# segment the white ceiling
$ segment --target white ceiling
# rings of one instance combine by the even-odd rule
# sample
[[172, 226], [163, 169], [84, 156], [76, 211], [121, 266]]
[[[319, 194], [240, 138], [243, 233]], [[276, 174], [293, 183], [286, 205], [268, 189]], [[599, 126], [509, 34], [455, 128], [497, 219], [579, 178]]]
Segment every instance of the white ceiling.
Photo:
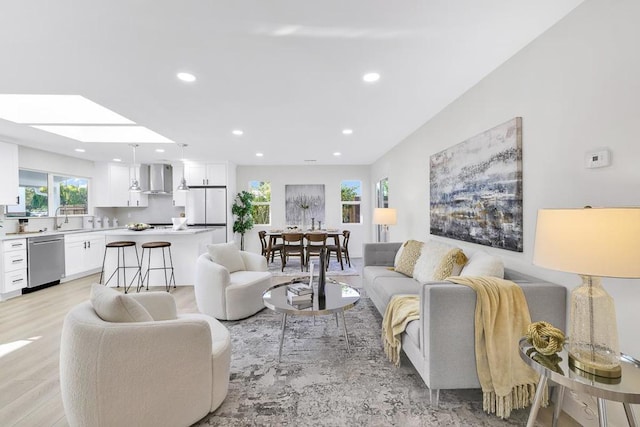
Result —
[[[277, 0], [231, 1], [209, 0], [25, 0], [0, 3], [0, 94], [80, 94], [176, 142], [189, 144], [184, 154], [188, 160], [228, 160], [241, 165], [266, 164], [303, 164], [310, 158], [318, 164], [370, 164], [581, 3], [581, 0], [427, 0], [419, 1], [327, 0], [323, 1]], [[92, 160], [109, 160], [115, 156], [131, 162], [132, 152], [126, 144], [84, 143], [0, 119], [0, 140]], [[180, 149], [172, 144], [144, 144], [137, 149], [138, 161], [149, 162], [180, 159]], [[362, 74], [375, 70], [383, 76], [377, 84], [363, 83]], [[175, 77], [180, 70], [195, 74], [198, 81], [188, 84]], [[241, 138], [231, 134], [232, 129], [243, 129]], [[351, 136], [342, 135], [344, 127], [355, 130]], [[161, 146], [167, 150], [162, 155], [153, 151]], [[73, 152], [78, 146], [86, 149], [85, 153]]]

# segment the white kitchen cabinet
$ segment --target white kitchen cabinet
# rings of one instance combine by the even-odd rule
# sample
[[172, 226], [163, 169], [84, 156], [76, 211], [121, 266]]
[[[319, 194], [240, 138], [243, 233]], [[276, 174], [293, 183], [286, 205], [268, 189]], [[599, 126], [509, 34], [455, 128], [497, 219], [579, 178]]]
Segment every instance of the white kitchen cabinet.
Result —
[[2, 242], [1, 272], [0, 281], [0, 300], [21, 294], [20, 290], [27, 287], [27, 243], [26, 239], [15, 239]]
[[212, 186], [225, 185], [227, 184], [226, 173], [226, 164], [222, 163], [187, 163], [185, 166], [185, 176], [188, 186]]
[[172, 193], [173, 201], [173, 206], [180, 207], [186, 206], [187, 192], [181, 191], [176, 191], [181, 182], [183, 174], [183, 170], [184, 166], [182, 163], [173, 163], [173, 189]]
[[105, 238], [104, 233], [98, 232], [90, 232], [84, 233], [68, 234], [64, 236], [65, 242], [65, 277], [74, 276], [101, 268], [104, 253], [105, 243]]
[[2, 172], [2, 184], [0, 187], [0, 205], [18, 205], [17, 195], [18, 197], [19, 180], [18, 145], [0, 142], [0, 169]]
[[[94, 202], [94, 206], [99, 207], [144, 207], [148, 206], [148, 197], [146, 194], [129, 192], [129, 188], [133, 177], [133, 168], [127, 165], [115, 163], [96, 163], [95, 171], [95, 175], [92, 181], [93, 193], [95, 195]], [[136, 169], [136, 177], [140, 179], [139, 169]]]

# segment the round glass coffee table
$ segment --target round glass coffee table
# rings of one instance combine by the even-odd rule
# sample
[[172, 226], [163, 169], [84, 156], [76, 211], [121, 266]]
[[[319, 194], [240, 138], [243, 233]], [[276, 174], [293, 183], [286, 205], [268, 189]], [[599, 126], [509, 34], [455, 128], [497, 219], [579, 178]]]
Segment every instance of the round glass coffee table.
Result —
[[308, 278], [302, 279], [293, 279], [292, 281], [276, 285], [266, 290], [263, 294], [263, 301], [265, 306], [272, 310], [283, 314], [282, 320], [281, 333], [278, 356], [278, 361], [280, 363], [284, 339], [287, 318], [289, 315], [304, 316], [317, 316], [334, 314], [336, 317], [336, 324], [338, 327], [338, 315], [342, 316], [343, 331], [346, 343], [347, 351], [351, 351], [348, 337], [347, 326], [345, 321], [344, 312], [356, 305], [360, 298], [360, 292], [347, 284], [339, 282], [333, 279], [327, 278], [325, 288], [325, 296], [324, 300], [318, 299], [317, 284], [313, 286], [314, 291], [312, 300], [307, 303], [302, 303], [294, 305], [289, 304], [287, 297], [287, 286], [293, 283], [304, 282], [308, 283]]

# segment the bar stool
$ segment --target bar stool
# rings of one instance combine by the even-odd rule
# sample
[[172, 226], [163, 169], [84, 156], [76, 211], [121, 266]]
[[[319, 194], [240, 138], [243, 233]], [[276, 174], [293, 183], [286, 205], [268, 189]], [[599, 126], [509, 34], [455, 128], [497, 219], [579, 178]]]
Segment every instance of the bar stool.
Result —
[[[147, 280], [146, 289], [147, 291], [148, 289], [150, 277], [150, 270], [164, 270], [166, 291], [169, 293], [172, 281], [175, 290], [176, 286], [171, 251], [171, 243], [164, 241], [156, 241], [154, 242], [147, 242], [142, 244], [141, 268], [144, 261], [145, 252], [148, 248], [148, 254], [147, 252], [148, 260], [147, 269], [138, 287], [138, 293], [144, 284], [145, 279]], [[163, 267], [150, 267], [151, 255], [151, 250], [159, 248], [163, 249], [162, 250]], [[170, 266], [167, 266], [165, 254], [165, 248], [168, 248]], [[167, 275], [167, 270], [171, 271], [169, 278]]]
[[[117, 287], [120, 287], [120, 269], [122, 272], [125, 293], [127, 293], [137, 276], [140, 284], [141, 273], [140, 260], [135, 242], [131, 241], [114, 241], [106, 244], [103, 259], [102, 270], [101, 270], [99, 283], [102, 283], [106, 286], [113, 277], [115, 275], [117, 275]], [[104, 268], [108, 249], [112, 248], [117, 249], [117, 266], [106, 282], [102, 282], [104, 274]], [[125, 258], [125, 249], [132, 246], [135, 250], [136, 260], [136, 266], [126, 265]], [[126, 269], [133, 268], [137, 270], [128, 286], [127, 287], [126, 274]], [[140, 287], [139, 283], [137, 287], [138, 289]]]

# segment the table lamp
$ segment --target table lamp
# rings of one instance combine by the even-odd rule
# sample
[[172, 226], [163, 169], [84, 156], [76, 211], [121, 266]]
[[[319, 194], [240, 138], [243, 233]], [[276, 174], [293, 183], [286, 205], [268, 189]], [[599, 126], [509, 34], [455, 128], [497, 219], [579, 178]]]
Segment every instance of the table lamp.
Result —
[[613, 299], [602, 286], [600, 277], [631, 278], [640, 278], [640, 208], [587, 208], [581, 209], [542, 209], [538, 211], [533, 264], [558, 271], [578, 273], [582, 279], [582, 284], [571, 291], [571, 295], [568, 331], [568, 343], [569, 363], [572, 369], [608, 379], [621, 378], [620, 356], [615, 309]]
[[373, 215], [373, 224], [379, 225], [383, 225], [384, 234], [383, 232], [384, 237], [383, 241], [386, 242], [388, 237], [388, 226], [397, 224], [397, 213], [395, 208], [375, 208]]

